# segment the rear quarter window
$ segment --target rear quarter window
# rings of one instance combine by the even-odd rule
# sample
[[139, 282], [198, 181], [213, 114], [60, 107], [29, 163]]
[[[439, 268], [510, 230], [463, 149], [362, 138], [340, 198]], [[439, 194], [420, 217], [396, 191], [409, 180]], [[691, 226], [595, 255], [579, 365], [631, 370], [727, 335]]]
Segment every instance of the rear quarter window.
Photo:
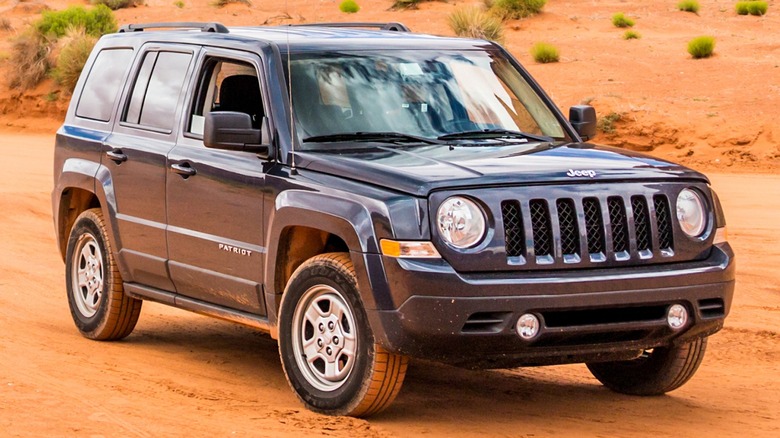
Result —
[[109, 121], [121, 87], [124, 82], [133, 57], [133, 50], [128, 48], [108, 49], [101, 50], [91, 68], [78, 102], [76, 110], [76, 116], [83, 118], [105, 122]]

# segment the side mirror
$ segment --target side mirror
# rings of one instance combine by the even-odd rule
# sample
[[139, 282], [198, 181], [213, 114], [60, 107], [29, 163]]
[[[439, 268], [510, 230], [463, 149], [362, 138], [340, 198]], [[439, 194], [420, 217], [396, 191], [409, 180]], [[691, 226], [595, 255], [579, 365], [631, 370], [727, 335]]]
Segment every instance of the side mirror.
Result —
[[251, 152], [261, 154], [268, 155], [270, 148], [270, 131], [267, 117], [263, 117], [261, 129], [253, 129], [251, 117], [246, 113], [226, 111], [217, 111], [206, 114], [204, 128], [204, 145], [209, 148], [227, 150]]
[[597, 119], [595, 109], [589, 105], [577, 105], [571, 107], [569, 113], [569, 118], [570, 122], [583, 141], [587, 141], [595, 137], [597, 133]]

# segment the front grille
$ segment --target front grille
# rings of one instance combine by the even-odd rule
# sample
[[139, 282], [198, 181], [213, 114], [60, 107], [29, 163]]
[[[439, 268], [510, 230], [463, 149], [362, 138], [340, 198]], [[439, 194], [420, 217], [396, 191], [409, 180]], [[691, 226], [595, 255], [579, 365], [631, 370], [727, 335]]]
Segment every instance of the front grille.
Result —
[[589, 254], [605, 254], [605, 234], [603, 224], [602, 213], [598, 199], [593, 197], [583, 199], [583, 208], [585, 216], [588, 248]]
[[510, 199], [501, 202], [506, 254], [509, 263], [514, 265], [528, 263], [539, 265], [548, 265], [560, 262], [569, 265], [576, 265], [586, 261], [591, 266], [605, 261], [622, 262], [674, 256], [673, 228], [670, 204], [666, 195], [658, 194], [631, 194], [627, 196], [612, 196], [562, 197], [554, 199]]
[[545, 256], [552, 257], [553, 253], [553, 239], [548, 206], [545, 200], [534, 199], [530, 201], [531, 227], [532, 225], [534, 248], [536, 257], [543, 257]]
[[502, 203], [502, 212], [505, 229], [506, 251], [508, 257], [517, 257], [523, 255], [525, 252], [522, 217], [519, 202], [515, 201], [506, 201]]
[[642, 252], [651, 250], [651, 236], [649, 214], [646, 199], [642, 196], [631, 196], [631, 203], [634, 216], [636, 239], [637, 250]]
[[556, 203], [558, 211], [559, 226], [561, 238], [562, 253], [565, 255], [579, 255], [580, 251], [580, 245], [578, 225], [576, 212], [573, 200], [569, 199], [559, 199]]
[[673, 237], [671, 213], [667, 197], [662, 195], [655, 195], [653, 198], [657, 221], [659, 243], [659, 247], [664, 250], [671, 250], [673, 246]]

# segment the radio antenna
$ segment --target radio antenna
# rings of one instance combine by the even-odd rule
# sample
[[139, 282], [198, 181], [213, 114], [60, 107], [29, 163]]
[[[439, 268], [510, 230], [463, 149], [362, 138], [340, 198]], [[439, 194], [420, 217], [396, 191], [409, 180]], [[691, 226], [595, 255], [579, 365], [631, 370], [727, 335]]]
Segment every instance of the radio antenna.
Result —
[[[291, 175], [296, 175], [297, 171], [295, 161], [295, 137], [294, 116], [293, 105], [292, 90], [291, 57], [289, 36], [292, 23], [288, 23], [288, 28], [286, 34], [287, 56], [287, 66], [288, 88], [288, 93], [290, 117], [289, 124], [290, 122], [290, 134], [291, 156]], [[287, 0], [285, 0], [285, 9], [287, 9]]]

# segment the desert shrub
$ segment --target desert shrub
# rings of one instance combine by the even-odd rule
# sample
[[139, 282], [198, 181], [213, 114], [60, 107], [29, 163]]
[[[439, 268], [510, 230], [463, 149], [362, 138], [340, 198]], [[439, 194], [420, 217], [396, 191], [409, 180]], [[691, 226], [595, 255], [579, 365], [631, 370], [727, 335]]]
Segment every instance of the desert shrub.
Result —
[[360, 6], [353, 0], [344, 0], [340, 3], [339, 8], [339, 10], [345, 13], [355, 13], [359, 11], [360, 10]]
[[451, 13], [448, 18], [449, 25], [456, 35], [460, 36], [483, 39], [500, 42], [503, 42], [503, 27], [501, 21], [492, 15], [476, 7], [460, 7]]
[[714, 37], [708, 36], [701, 36], [689, 41], [687, 49], [688, 51], [694, 59], [707, 58], [712, 56], [714, 49], [715, 45], [715, 41]]
[[621, 119], [621, 114], [613, 111], [606, 115], [599, 118], [597, 122], [597, 129], [604, 133], [611, 134], [616, 132], [615, 123]]
[[750, 15], [762, 16], [765, 15], [768, 9], [768, 3], [765, 1], [750, 1], [748, 5], [748, 11]]
[[636, 39], [640, 39], [641, 35], [637, 32], [633, 30], [628, 30], [623, 34], [623, 39], [627, 40]]
[[112, 11], [106, 5], [98, 5], [90, 10], [87, 10], [80, 6], [73, 6], [64, 10], [56, 11], [43, 11], [41, 19], [34, 24], [36, 31], [42, 35], [48, 35], [54, 38], [59, 38], [64, 36], [69, 27], [77, 27], [84, 28], [87, 34], [97, 37], [107, 33], [114, 33], [117, 29], [117, 23]]
[[243, 4], [247, 6], [251, 6], [252, 5], [251, 0], [214, 0], [211, 4], [212, 6], [220, 8], [223, 7], [227, 6], [229, 4]]
[[13, 29], [9, 19], [5, 17], [0, 17], [0, 31], [9, 31]]
[[112, 10], [116, 10], [130, 7], [143, 4], [145, 0], [91, 0], [92, 5], [99, 5], [101, 4], [106, 6]]
[[173, 3], [177, 8], [184, 8], [185, 4], [183, 1], [179, 0], [178, 0]]
[[749, 9], [748, 5], [752, 2], [748, 1], [740, 1], [735, 4], [735, 9], [738, 15], [748, 15], [749, 13]]
[[626, 28], [633, 27], [635, 23], [633, 19], [626, 17], [624, 13], [617, 13], [612, 16], [611, 21], [614, 26], [620, 28]]
[[696, 13], [698, 13], [700, 6], [699, 2], [696, 0], [681, 0], [677, 5], [678, 9], [681, 11]]
[[391, 10], [415, 9], [417, 8], [419, 4], [428, 1], [434, 1], [432, 0], [394, 0], [394, 2], [390, 9]]
[[28, 31], [21, 35], [13, 42], [12, 49], [12, 53], [9, 60], [10, 68], [8, 76], [8, 82], [10, 87], [22, 91], [32, 88], [45, 78], [51, 66], [49, 58], [53, 44], [51, 40], [45, 36], [33, 31]]
[[531, 50], [531, 54], [534, 60], [539, 63], [553, 63], [559, 61], [559, 52], [557, 48], [549, 43], [539, 42], [534, 45]]
[[56, 66], [52, 71], [52, 76], [56, 82], [64, 87], [68, 92], [72, 92], [88, 58], [98, 39], [94, 36], [87, 34], [84, 28], [70, 28], [65, 35], [59, 42], [61, 49], [57, 59]]
[[540, 13], [548, 0], [485, 0], [485, 4], [494, 14], [502, 19], [518, 19], [523, 18]]
[[738, 15], [752, 15], [761, 16], [765, 15], [768, 9], [768, 3], [765, 1], [740, 1], [735, 4], [735, 9]]

